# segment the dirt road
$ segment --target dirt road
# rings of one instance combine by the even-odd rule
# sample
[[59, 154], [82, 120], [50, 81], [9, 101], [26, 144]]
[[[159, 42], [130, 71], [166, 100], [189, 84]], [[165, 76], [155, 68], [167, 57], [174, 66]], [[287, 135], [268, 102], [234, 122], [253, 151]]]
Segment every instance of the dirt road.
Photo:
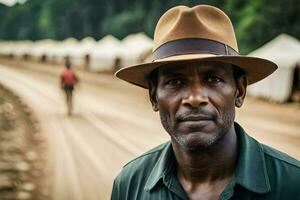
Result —
[[[44, 66], [39, 64], [2, 62], [0, 66], [0, 81], [20, 95], [33, 109], [41, 124], [42, 131], [48, 139], [50, 152], [48, 157], [50, 173], [49, 175], [52, 179], [52, 195], [55, 200], [71, 199], [76, 200], [91, 200], [108, 199], [114, 177], [126, 162], [145, 151], [167, 140], [167, 135], [161, 127], [158, 115], [151, 110], [146, 91], [131, 86], [116, 79], [112, 76], [107, 74], [93, 74], [85, 72], [79, 72], [81, 82], [75, 93], [75, 115], [71, 118], [67, 116], [64, 104], [64, 96], [59, 87], [58, 74], [63, 69], [52, 66]], [[248, 132], [260, 141], [280, 149], [299, 159], [300, 155], [300, 109], [295, 105], [279, 105], [267, 103], [248, 98], [244, 108], [238, 110], [237, 119], [245, 128]]]

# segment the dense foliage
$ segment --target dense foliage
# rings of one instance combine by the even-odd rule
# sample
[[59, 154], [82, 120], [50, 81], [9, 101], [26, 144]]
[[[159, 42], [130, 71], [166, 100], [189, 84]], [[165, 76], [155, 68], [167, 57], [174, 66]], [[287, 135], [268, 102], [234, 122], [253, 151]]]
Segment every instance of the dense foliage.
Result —
[[13, 40], [22, 40], [26, 39], [35, 40], [49, 38], [61, 40], [67, 37], [74, 37], [80, 39], [86, 36], [92, 36], [98, 40], [106, 34], [112, 34], [121, 39], [128, 34], [143, 31], [152, 38], [155, 25], [160, 15], [172, 6], [181, 4], [191, 6], [198, 4], [208, 4], [217, 6], [226, 12], [231, 18], [235, 27], [237, 36], [242, 53], [246, 53], [258, 47], [264, 43], [272, 39], [282, 32], [287, 33], [297, 38], [300, 38], [300, 0], [253, 0], [249, 1], [243, 0], [201, 0], [197, 1], [179, 0], [72, 0], [29, 0], [24, 4], [18, 4], [13, 7], [6, 7], [0, 4], [0, 39]]

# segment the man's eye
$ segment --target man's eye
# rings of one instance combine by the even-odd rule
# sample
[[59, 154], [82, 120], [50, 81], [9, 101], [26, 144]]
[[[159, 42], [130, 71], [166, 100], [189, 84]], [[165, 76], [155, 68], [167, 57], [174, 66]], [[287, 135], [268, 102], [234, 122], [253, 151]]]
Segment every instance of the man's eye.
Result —
[[222, 79], [218, 77], [214, 76], [210, 76], [206, 78], [208, 79], [206, 81], [210, 83], [217, 83], [222, 81]]
[[181, 79], [170, 79], [172, 80], [168, 80], [167, 83], [169, 85], [181, 85], [185, 82]]

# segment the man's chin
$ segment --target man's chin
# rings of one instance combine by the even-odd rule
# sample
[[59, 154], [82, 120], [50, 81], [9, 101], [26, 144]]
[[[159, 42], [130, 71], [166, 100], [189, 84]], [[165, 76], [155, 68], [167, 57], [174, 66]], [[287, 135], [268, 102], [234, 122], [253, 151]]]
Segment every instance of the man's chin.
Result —
[[216, 142], [218, 138], [218, 136], [214, 134], [211, 134], [199, 132], [192, 132], [187, 135], [179, 136], [174, 136], [175, 141], [183, 148], [190, 151], [200, 150], [208, 148], [214, 145]]

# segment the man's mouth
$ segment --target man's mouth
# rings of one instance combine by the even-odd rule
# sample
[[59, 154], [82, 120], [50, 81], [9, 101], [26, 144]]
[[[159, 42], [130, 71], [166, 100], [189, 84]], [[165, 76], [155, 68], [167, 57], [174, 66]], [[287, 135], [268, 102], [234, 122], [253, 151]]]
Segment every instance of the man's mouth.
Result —
[[179, 121], [182, 122], [197, 122], [210, 120], [214, 119], [211, 116], [198, 114], [197, 115], [193, 114], [194, 115], [189, 115], [182, 117], [181, 117]]

